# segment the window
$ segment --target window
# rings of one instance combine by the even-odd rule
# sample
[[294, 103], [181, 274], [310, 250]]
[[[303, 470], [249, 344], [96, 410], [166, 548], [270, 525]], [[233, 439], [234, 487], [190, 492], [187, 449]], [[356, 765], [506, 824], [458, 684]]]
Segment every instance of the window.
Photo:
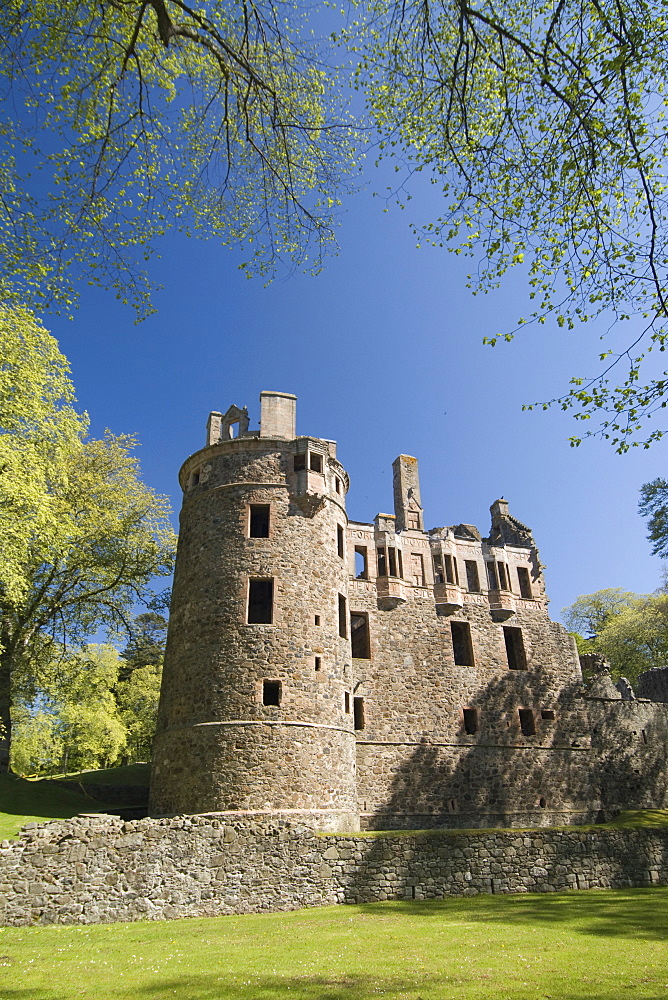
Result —
[[293, 464], [293, 468], [295, 472], [305, 470], [306, 468], [306, 453], [299, 453], [294, 456]]
[[554, 710], [541, 710], [541, 719], [545, 721], [555, 721], [555, 714]]
[[321, 454], [314, 452], [309, 452], [309, 463], [311, 471], [322, 474], [323, 470], [323, 458]]
[[398, 565], [399, 577], [403, 579], [404, 578], [403, 561], [401, 548], [397, 550], [398, 561]]
[[314, 658], [314, 667], [315, 671], [320, 671], [322, 666], [322, 659], [319, 655]]
[[469, 735], [473, 735], [477, 733], [479, 728], [478, 719], [478, 710], [475, 708], [463, 708], [463, 720], [465, 733]]
[[386, 551], [383, 547], [377, 550], [377, 556], [378, 576], [387, 576], [387, 562]]
[[344, 693], [344, 710], [346, 714], [350, 714], [350, 692], [346, 691]]
[[343, 527], [339, 524], [337, 524], [337, 550], [339, 558], [344, 558], [344, 532]]
[[200, 480], [200, 468], [195, 469], [190, 475], [188, 484], [189, 488], [191, 488], [199, 484]]
[[521, 597], [525, 599], [532, 599], [532, 593], [530, 579], [528, 569], [524, 567], [518, 567], [517, 571]]
[[335, 476], [335, 490], [337, 494], [341, 494], [341, 482], [339, 478]]
[[269, 680], [265, 679], [263, 682], [263, 705], [268, 706], [279, 706], [281, 702], [281, 698], [282, 688], [281, 681], [277, 680]]
[[490, 590], [499, 590], [499, 583], [497, 575], [497, 569], [496, 565], [493, 561], [486, 563], [486, 567], [488, 579], [489, 587]]
[[350, 617], [350, 621], [352, 652], [353, 658], [357, 658], [370, 659], [370, 638], [368, 614], [364, 613], [351, 612]]
[[469, 623], [465, 622], [451, 621], [451, 632], [455, 665], [473, 666], [474, 662]]
[[420, 526], [420, 520], [418, 512], [409, 511], [407, 514], [407, 528], [414, 530], [419, 530]]
[[247, 620], [249, 624], [271, 624], [273, 620], [273, 579], [249, 579]]
[[315, 626], [320, 626], [321, 622], [321, 616], [319, 615], [315, 615], [314, 618], [314, 622]]
[[368, 579], [367, 549], [366, 546], [355, 546], [355, 574], [357, 579]]
[[395, 548], [388, 547], [389, 575], [393, 577], [397, 577], [397, 571], [396, 552]]
[[527, 666], [526, 657], [521, 628], [512, 626], [504, 626], [503, 629], [508, 665], [511, 670], [526, 670]]
[[346, 604], [347, 604], [345, 596], [338, 594], [339, 634], [340, 638], [347, 638], [347, 611]]
[[355, 696], [353, 700], [353, 708], [354, 730], [360, 731], [365, 729], [365, 722], [364, 697]]
[[411, 565], [411, 581], [414, 586], [425, 586], [424, 569], [424, 564], [422, 555], [418, 553], [410, 553]]
[[451, 556], [446, 554], [445, 557], [445, 561], [446, 581], [449, 583], [458, 585], [459, 581], [456, 559]]
[[528, 709], [518, 709], [521, 731], [524, 736], [534, 736], [536, 733], [534, 714], [532, 710]]
[[269, 538], [270, 513], [270, 505], [266, 504], [259, 505], [251, 504], [249, 510], [249, 537], [260, 538]]
[[508, 578], [505, 565], [502, 563], [498, 563], [497, 565], [499, 577], [500, 587], [501, 590], [505, 591], [509, 590]]
[[480, 592], [480, 587], [477, 563], [472, 560], [465, 560], [465, 564], [467, 580], [467, 585], [469, 592]]
[[443, 566], [443, 560], [440, 554], [433, 555], [434, 571], [435, 584], [442, 584], [445, 582], [445, 578]]

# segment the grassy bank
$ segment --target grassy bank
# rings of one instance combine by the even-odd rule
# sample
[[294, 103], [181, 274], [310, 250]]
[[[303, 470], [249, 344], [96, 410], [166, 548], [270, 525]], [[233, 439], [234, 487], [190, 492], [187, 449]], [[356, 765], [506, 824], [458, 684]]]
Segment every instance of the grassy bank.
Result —
[[394, 1000], [619, 1000], [620, 995], [649, 1000], [668, 994], [668, 889], [656, 889], [539, 895], [489, 896], [429, 902], [393, 903], [304, 910], [292, 913], [86, 927], [0, 928], [0, 999], [5, 1000], [141, 1000], [377, 1000], [378, 996]]
[[49, 781], [42, 780], [32, 781], [5, 774], [0, 774], [0, 840], [15, 837], [21, 827], [27, 822], [70, 817], [82, 812], [93, 812], [103, 810], [103, 805], [75, 788], [63, 788]]

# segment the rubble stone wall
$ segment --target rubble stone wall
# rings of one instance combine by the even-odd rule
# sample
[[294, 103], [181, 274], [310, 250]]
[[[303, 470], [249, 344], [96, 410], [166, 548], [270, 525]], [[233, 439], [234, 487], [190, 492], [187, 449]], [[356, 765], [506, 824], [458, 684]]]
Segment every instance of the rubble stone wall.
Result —
[[83, 924], [285, 910], [318, 905], [515, 892], [549, 892], [576, 889], [641, 887], [668, 884], [668, 830], [560, 829], [368, 835], [322, 835], [303, 825], [278, 821], [259, 822], [222, 814], [124, 822], [113, 816], [90, 816], [41, 824], [28, 824], [17, 842], [4, 841], [0, 847], [0, 925]]

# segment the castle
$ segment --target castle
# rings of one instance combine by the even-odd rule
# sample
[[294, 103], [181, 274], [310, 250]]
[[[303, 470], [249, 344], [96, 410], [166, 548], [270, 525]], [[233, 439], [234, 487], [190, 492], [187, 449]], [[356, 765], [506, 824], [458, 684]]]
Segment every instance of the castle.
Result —
[[547, 825], [592, 822], [629, 807], [667, 807], [668, 705], [620, 693], [601, 669], [585, 690], [574, 642], [562, 626], [549, 620], [541, 565], [531, 530], [513, 516], [503, 498], [492, 503], [490, 534], [485, 538], [470, 524], [425, 529], [416, 459], [402, 454], [394, 463], [394, 514], [378, 514], [372, 523], [349, 522], [345, 511], [349, 480], [332, 440], [296, 435], [296, 397], [287, 393], [261, 392], [259, 430], [250, 430], [248, 410], [235, 407], [209, 415], [206, 447], [187, 458], [179, 474], [184, 498], [151, 786], [150, 814], [219, 813], [292, 819], [326, 830]]

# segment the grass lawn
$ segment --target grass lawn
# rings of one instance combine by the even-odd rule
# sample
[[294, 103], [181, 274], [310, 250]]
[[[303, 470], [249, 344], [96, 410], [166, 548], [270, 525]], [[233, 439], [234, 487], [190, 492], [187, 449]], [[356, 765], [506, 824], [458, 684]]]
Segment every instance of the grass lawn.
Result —
[[85, 927], [0, 928], [0, 1000], [73, 1000], [78, 997], [109, 1000], [371, 1000], [381, 997], [408, 1000], [611, 1000], [627, 997], [644, 1000], [668, 997], [668, 888], [618, 891], [480, 897], [429, 902], [388, 903], [303, 910], [291, 913]]
[[86, 796], [80, 791], [60, 787], [50, 782], [42, 780], [31, 781], [6, 774], [0, 774], [0, 840], [15, 837], [20, 829], [25, 823], [33, 821], [43, 821], [55, 818], [68, 818], [82, 812], [96, 812], [104, 808], [101, 803]]

